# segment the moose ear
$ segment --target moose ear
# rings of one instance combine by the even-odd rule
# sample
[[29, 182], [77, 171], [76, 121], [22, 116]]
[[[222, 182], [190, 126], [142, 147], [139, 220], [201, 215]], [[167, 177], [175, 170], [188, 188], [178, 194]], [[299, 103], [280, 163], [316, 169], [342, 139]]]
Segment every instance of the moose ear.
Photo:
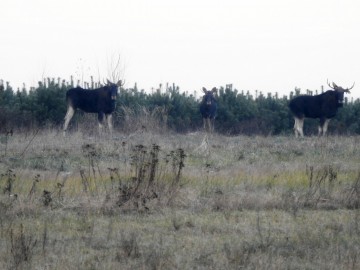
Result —
[[215, 86], [212, 90], [213, 93], [217, 93], [217, 88]]
[[204, 93], [207, 93], [207, 90], [204, 86], [202, 89]]
[[123, 85], [122, 80], [119, 80], [116, 85], [120, 87]]

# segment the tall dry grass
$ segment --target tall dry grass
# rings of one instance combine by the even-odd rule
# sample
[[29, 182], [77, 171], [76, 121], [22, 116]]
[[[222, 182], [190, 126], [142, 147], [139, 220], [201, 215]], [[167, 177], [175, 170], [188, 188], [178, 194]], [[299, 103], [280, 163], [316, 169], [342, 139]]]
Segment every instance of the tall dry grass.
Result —
[[358, 269], [360, 265], [359, 256], [359, 204], [360, 200], [359, 175], [359, 137], [311, 137], [298, 140], [291, 137], [227, 137], [214, 134], [207, 137], [201, 132], [183, 135], [135, 129], [128, 133], [115, 133], [113, 139], [100, 137], [90, 132], [73, 131], [66, 139], [56, 130], [52, 130], [15, 134], [0, 144], [0, 269], [36, 269], [40, 268], [61, 269], [195, 269]]

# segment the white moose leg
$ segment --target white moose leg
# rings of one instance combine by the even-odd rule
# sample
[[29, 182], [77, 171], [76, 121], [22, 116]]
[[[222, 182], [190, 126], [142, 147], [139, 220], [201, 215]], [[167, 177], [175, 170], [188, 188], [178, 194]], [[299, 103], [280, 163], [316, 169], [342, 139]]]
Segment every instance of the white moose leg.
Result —
[[300, 118], [294, 117], [295, 121], [294, 127], [295, 137], [297, 138], [299, 136], [303, 137], [303, 130], [304, 118]]
[[298, 133], [298, 129], [297, 131], [298, 127], [298, 118], [294, 117], [294, 129], [293, 127], [295, 136], [297, 138], [299, 134]]
[[328, 129], [328, 125], [330, 121], [330, 119], [326, 119], [324, 123], [323, 130], [323, 135], [326, 135]]
[[66, 133], [69, 123], [73, 116], [75, 112], [75, 111], [72, 106], [69, 106], [65, 117], [65, 121], [63, 129], [63, 135], [66, 136]]
[[318, 136], [325, 136], [327, 132], [328, 128], [328, 126], [330, 119], [326, 119], [322, 121], [321, 122], [319, 127], [319, 131]]
[[298, 130], [300, 134], [301, 137], [304, 137], [303, 131], [304, 119], [305, 118], [301, 118], [300, 120], [299, 118], [299, 130]]
[[104, 113], [100, 112], [98, 114], [98, 126], [99, 136], [101, 137], [102, 135], [103, 127]]
[[112, 114], [107, 114], [106, 116], [107, 124], [109, 129], [110, 135], [112, 138], [113, 127], [112, 118]]

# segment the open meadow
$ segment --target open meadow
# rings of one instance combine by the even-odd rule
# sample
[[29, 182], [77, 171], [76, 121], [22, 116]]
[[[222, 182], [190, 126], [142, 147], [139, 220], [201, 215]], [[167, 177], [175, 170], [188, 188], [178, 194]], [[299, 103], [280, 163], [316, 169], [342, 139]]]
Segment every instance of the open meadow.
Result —
[[114, 139], [102, 139], [79, 132], [72, 132], [65, 139], [60, 132], [49, 130], [0, 136], [0, 269], [360, 269], [360, 136], [345, 137], [331, 136], [322, 138], [312, 137], [296, 139], [292, 136], [249, 137], [245, 136], [228, 137], [216, 134], [208, 136], [201, 132], [188, 134], [137, 132], [130, 134], [114, 134]]

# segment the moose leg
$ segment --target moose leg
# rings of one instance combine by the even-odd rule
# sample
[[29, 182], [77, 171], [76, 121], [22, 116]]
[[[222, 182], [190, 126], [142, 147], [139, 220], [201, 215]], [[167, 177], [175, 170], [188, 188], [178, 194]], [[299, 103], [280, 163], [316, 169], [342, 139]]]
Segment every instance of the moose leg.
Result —
[[106, 118], [108, 127], [109, 129], [110, 135], [112, 135], [113, 127], [112, 118], [112, 114], [106, 114]]
[[98, 121], [99, 135], [101, 135], [103, 127], [103, 126], [104, 113], [103, 112], [99, 112], [98, 115]]
[[326, 119], [323, 126], [323, 135], [326, 135], [328, 128], [328, 126], [330, 119]]
[[295, 137], [301, 136], [302, 138], [303, 136], [303, 130], [304, 118], [300, 118], [294, 117], [295, 121], [294, 127]]
[[321, 118], [320, 120], [320, 124], [318, 129], [319, 133], [318, 131], [318, 136], [325, 136], [328, 128], [328, 124], [330, 120], [331, 119]]
[[211, 133], [215, 132], [214, 131], [214, 128], [215, 118], [211, 118], [210, 120], [209, 118], [209, 122], [210, 128], [209, 126], [210, 132]]
[[295, 122], [294, 125], [294, 132], [296, 139], [298, 137], [297, 126], [298, 124], [297, 123], [298, 121], [296, 117], [294, 117]]
[[298, 124], [299, 126], [298, 131], [301, 137], [304, 137], [303, 128], [304, 122], [304, 118], [300, 118]]
[[65, 120], [63, 128], [63, 132], [64, 136], [66, 135], [66, 131], [68, 127], [69, 123], [73, 116], [75, 112], [74, 108], [72, 106], [68, 106], [67, 112], [65, 118]]
[[207, 131], [207, 124], [208, 126], [207, 119], [209, 118], [203, 118], [203, 126], [205, 131]]
[[210, 118], [206, 118], [206, 126], [205, 130], [206, 128], [206, 132], [211, 132], [211, 119]]

